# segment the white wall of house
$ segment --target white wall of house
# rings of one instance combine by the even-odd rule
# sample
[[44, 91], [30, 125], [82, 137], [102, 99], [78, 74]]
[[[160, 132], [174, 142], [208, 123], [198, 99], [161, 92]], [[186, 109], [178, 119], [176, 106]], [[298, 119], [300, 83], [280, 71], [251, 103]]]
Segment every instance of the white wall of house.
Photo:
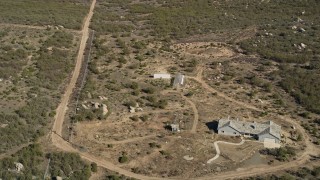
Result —
[[225, 127], [219, 128], [218, 130], [218, 134], [222, 134], [230, 136], [239, 136], [240, 134], [240, 133], [232, 128], [231, 128], [227, 126]]
[[183, 85], [184, 83], [185, 76], [183, 74], [180, 82], [180, 85]]
[[155, 74], [153, 75], [154, 79], [171, 79], [171, 75], [169, 74]]
[[276, 143], [280, 143], [279, 139], [278, 139], [269, 133], [267, 133], [265, 134], [259, 135], [258, 138], [259, 141], [263, 142], [265, 138], [270, 139], [274, 139]]

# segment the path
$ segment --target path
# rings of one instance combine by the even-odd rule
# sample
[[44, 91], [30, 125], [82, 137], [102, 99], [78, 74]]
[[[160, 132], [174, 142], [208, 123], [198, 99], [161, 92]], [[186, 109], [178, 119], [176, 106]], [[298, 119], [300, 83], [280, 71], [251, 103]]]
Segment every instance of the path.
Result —
[[116, 141], [114, 140], [106, 140], [100, 141], [95, 139], [91, 137], [90, 139], [92, 139], [96, 142], [99, 143], [114, 144], [112, 145], [124, 144], [140, 141], [151, 138], [157, 137], [159, 135], [146, 135], [148, 136], [136, 137], [135, 137], [123, 140]]
[[193, 123], [192, 127], [190, 131], [191, 133], [195, 133], [197, 128], [197, 126], [199, 119], [199, 115], [198, 110], [195, 104], [181, 93], [179, 93], [176, 91], [170, 90], [167, 90], [160, 92], [164, 95], [170, 93], [172, 93], [179, 94], [183, 99], [189, 103], [193, 111], [194, 115]]
[[213, 162], [214, 160], [218, 159], [221, 153], [218, 145], [220, 143], [226, 144], [239, 146], [240, 145], [244, 144], [245, 140], [243, 138], [242, 141], [239, 143], [233, 143], [222, 141], [216, 141], [214, 142], [214, 146], [216, 150], [216, 155], [212, 158], [207, 161], [207, 164], [209, 164]]
[[246, 103], [242, 102], [241, 102], [230, 97], [225, 94], [218, 91], [213, 88], [207, 84], [201, 79], [200, 79], [193, 77], [187, 77], [194, 80], [201, 84], [202, 87], [208, 91], [212, 93], [214, 93], [218, 96], [224, 99], [239, 105], [246, 108], [257, 111], [264, 111], [256, 107]]
[[194, 114], [194, 118], [192, 127], [190, 132], [192, 133], [196, 133], [196, 131], [199, 119], [199, 113], [197, 108], [195, 104], [190, 100], [182, 94], [181, 95], [183, 98], [184, 99], [190, 104], [193, 110]]
[[[45, 30], [49, 27], [48, 26], [44, 26], [28, 25], [18, 24], [4, 23], [0, 23], [0, 27], [3, 26], [9, 27], [24, 28], [30, 29]], [[58, 29], [64, 30], [69, 32], [80, 33], [81, 31], [73, 29], [61, 28]], [[51, 26], [53, 28], [57, 26]]]
[[17, 153], [17, 152], [30, 145], [31, 144], [33, 143], [29, 142], [28, 143], [22, 144], [20, 146], [10, 149], [10, 151], [5, 152], [7, 153], [0, 154], [0, 160], [6, 157], [8, 157], [12, 155]]

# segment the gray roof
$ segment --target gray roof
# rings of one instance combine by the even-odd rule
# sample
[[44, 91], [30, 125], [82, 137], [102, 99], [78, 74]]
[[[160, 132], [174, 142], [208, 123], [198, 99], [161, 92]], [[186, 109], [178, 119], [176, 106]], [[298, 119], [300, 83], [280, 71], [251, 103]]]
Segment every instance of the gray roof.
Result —
[[179, 73], [180, 74], [176, 74], [174, 79], [173, 86], [177, 86], [182, 85], [184, 84], [184, 80], [185, 76]]
[[234, 129], [240, 133], [247, 133], [257, 135], [270, 134], [274, 136], [279, 139], [281, 139], [280, 130], [281, 132], [281, 126], [278, 125], [271, 121], [269, 121], [262, 123], [253, 122], [249, 122], [234, 120], [224, 119], [220, 119], [219, 122], [218, 126], [218, 130], [221, 128], [226, 127], [230, 127]]

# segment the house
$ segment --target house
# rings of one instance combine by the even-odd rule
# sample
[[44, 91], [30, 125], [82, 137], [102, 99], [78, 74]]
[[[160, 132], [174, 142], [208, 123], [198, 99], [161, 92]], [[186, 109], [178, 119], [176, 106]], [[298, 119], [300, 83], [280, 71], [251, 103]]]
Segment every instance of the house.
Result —
[[218, 125], [218, 134], [222, 134], [230, 136], [238, 136], [243, 135], [248, 137], [252, 137], [258, 140], [263, 142], [266, 141], [271, 141], [276, 143], [280, 143], [281, 139], [281, 126], [278, 125], [271, 121], [268, 121], [264, 123], [250, 122], [240, 121], [236, 120], [232, 120], [228, 119], [220, 119]]
[[171, 75], [169, 74], [161, 73], [159, 74], [154, 74], [153, 77], [155, 79], [171, 79]]
[[174, 79], [173, 86], [175, 88], [177, 88], [183, 85], [184, 85], [185, 76], [179, 73], [180, 74], [176, 74]]

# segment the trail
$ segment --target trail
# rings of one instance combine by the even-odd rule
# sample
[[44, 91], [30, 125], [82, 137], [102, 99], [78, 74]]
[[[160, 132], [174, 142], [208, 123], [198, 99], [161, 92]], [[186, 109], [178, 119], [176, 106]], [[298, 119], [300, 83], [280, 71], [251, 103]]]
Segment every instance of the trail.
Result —
[[[0, 27], [2, 26], [11, 27], [22, 28], [33, 29], [42, 30], [46, 30], [48, 26], [44, 26], [28, 25], [18, 24], [4, 23], [0, 23]], [[59, 30], [69, 31], [67, 32], [81, 33], [81, 31], [72, 29], [62, 28]], [[53, 29], [56, 26], [52, 26]]]
[[1, 154], [0, 155], [0, 160], [6, 157], [8, 157], [16, 153], [26, 147], [30, 145], [31, 144], [33, 143], [29, 142], [28, 143], [22, 144], [19, 146], [12, 149], [9, 149], [11, 150], [5, 153]]
[[195, 133], [197, 128], [197, 126], [199, 119], [199, 115], [198, 110], [195, 104], [181, 93], [179, 93], [176, 91], [171, 90], [167, 90], [162, 92], [160, 92], [164, 95], [168, 93], [172, 93], [179, 94], [183, 99], [189, 103], [194, 113], [194, 116], [193, 123], [192, 127], [190, 131], [191, 133]]
[[190, 100], [182, 94], [181, 95], [183, 98], [184, 99], [190, 104], [193, 110], [194, 114], [194, 118], [192, 127], [190, 132], [192, 133], [196, 133], [196, 131], [199, 119], [199, 115], [198, 110], [195, 104]]
[[235, 145], [238, 146], [244, 144], [245, 140], [241, 139], [243, 140], [239, 143], [233, 143], [222, 141], [216, 141], [214, 142], [214, 146], [216, 150], [216, 155], [212, 158], [207, 161], [208, 164], [212, 163], [213, 161], [219, 158], [221, 153], [218, 145], [220, 143], [231, 145]]
[[186, 78], [192, 79], [196, 81], [201, 84], [202, 87], [208, 91], [212, 93], [214, 93], [218, 96], [223, 98], [229, 101], [239, 105], [243, 107], [257, 111], [264, 111], [260, 109], [247, 103], [241, 102], [230, 97], [223, 93], [218, 91], [210, 86], [204, 81], [202, 75], [203, 77], [203, 68], [201, 65], [199, 69], [198, 68], [198, 72], [196, 76], [196, 77], [189, 76]]
[[204, 82], [204, 80], [193, 77], [187, 77], [194, 80], [201, 84], [201, 86], [209, 92], [214, 93], [218, 96], [224, 99], [239, 105], [246, 108], [257, 111], [264, 111], [256, 107], [246, 103], [242, 102], [241, 102], [230, 97], [225, 94], [222, 93], [214, 89], [210, 86]]
[[118, 141], [113, 140], [109, 141], [105, 140], [104, 141], [100, 141], [93, 138], [94, 141], [98, 143], [102, 143], [101, 142], [109, 144], [117, 145], [121, 144], [125, 144], [135, 142], [140, 141], [151, 138], [157, 137], [157, 135], [146, 135], [148, 136], [136, 137], [127, 139]]

